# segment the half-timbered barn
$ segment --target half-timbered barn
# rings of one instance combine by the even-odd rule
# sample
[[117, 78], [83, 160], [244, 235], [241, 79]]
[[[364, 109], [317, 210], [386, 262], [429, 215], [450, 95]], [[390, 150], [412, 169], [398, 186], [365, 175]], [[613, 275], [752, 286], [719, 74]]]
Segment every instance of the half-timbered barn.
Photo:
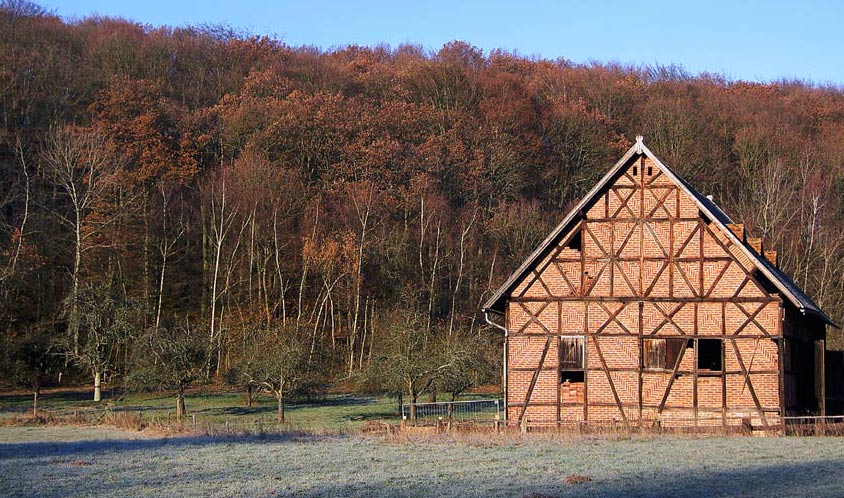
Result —
[[835, 323], [777, 266], [777, 252], [763, 246], [762, 240], [747, 238], [742, 225], [734, 223], [711, 199], [702, 195], [657, 158], [638, 136], [636, 142], [485, 304], [483, 310], [491, 324], [500, 321], [489, 314], [503, 315], [505, 341], [504, 378], [507, 419], [530, 425], [563, 424], [597, 424], [683, 426], [730, 426], [751, 423], [754, 427], [777, 428], [788, 414], [823, 414], [825, 410], [825, 328]]

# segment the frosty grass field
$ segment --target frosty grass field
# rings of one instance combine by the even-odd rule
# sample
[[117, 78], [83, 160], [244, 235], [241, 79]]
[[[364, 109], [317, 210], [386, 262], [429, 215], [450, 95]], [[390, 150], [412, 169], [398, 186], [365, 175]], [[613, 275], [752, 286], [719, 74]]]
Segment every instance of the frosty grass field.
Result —
[[[687, 496], [844, 496], [844, 438], [717, 437], [585, 438], [466, 436], [457, 440], [442, 438], [388, 440], [372, 436], [156, 437], [105, 427], [0, 427], [0, 496], [73, 496], [385, 496], [515, 496]], [[592, 481], [568, 484], [565, 479], [572, 475], [586, 476]]]

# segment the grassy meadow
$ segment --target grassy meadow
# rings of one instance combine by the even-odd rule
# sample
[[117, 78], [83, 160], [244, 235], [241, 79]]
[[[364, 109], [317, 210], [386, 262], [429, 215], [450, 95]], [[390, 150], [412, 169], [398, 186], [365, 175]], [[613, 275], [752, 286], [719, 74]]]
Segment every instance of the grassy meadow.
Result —
[[280, 435], [213, 437], [149, 437], [108, 427], [0, 427], [0, 496], [64, 497], [69, 496], [133, 496], [192, 497], [208, 496], [395, 497], [438, 496], [445, 497], [670, 496], [685, 497], [708, 496], [841, 496], [844, 479], [844, 438], [748, 437], [563, 438], [539, 435], [519, 436], [476, 435], [472, 436], [412, 438], [361, 436], [324, 436]]
[[[775, 437], [575, 435], [476, 433], [438, 436], [368, 435], [357, 430], [371, 420], [397, 422], [395, 399], [334, 393], [316, 401], [298, 400], [287, 406], [288, 423], [280, 428], [274, 425], [275, 405], [272, 398], [262, 397], [254, 407], [246, 407], [240, 393], [196, 391], [187, 397], [188, 409], [201, 426], [229, 424], [234, 431], [221, 435], [156, 430], [155, 426], [140, 431], [106, 425], [13, 425], [13, 421], [23, 421], [32, 401], [26, 393], [0, 395], [0, 496], [43, 497], [88, 496], [233, 496], [469, 497], [656, 496], [842, 496], [844, 477], [844, 437]], [[49, 391], [40, 404], [45, 413], [58, 417], [81, 412], [91, 417], [105, 413], [134, 414], [149, 422], [164, 420], [173, 409], [173, 396], [134, 393], [112, 397], [95, 406], [84, 391]]]
[[[344, 394], [330, 394], [313, 400], [295, 399], [285, 404], [286, 428], [315, 431], [338, 432], [354, 431], [369, 420], [399, 421], [397, 401], [388, 397]], [[129, 393], [123, 394], [107, 393], [103, 401], [97, 404], [90, 400], [90, 392], [73, 390], [47, 391], [39, 400], [39, 409], [42, 413], [57, 416], [81, 415], [85, 420], [94, 421], [105, 414], [119, 414], [124, 413], [139, 417], [144, 422], [164, 425], [175, 423], [175, 396], [164, 393]], [[188, 417], [185, 422], [192, 424], [195, 415], [198, 427], [219, 427], [228, 425], [234, 429], [254, 430], [260, 427], [275, 426], [277, 405], [274, 397], [260, 396], [251, 407], [247, 405], [243, 393], [222, 391], [210, 392], [197, 391], [186, 394]], [[29, 393], [0, 394], [0, 420], [30, 413], [32, 401]]]

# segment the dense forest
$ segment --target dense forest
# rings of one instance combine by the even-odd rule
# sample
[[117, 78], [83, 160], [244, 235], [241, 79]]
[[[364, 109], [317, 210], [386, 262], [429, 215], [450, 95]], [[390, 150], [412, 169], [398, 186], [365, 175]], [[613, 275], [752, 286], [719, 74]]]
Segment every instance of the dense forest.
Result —
[[641, 133], [654, 152], [767, 244], [778, 247], [781, 265], [836, 320], [844, 319], [844, 211], [844, 90], [800, 81], [735, 82], [713, 74], [690, 75], [680, 67], [644, 67], [538, 59], [500, 51], [485, 52], [458, 40], [432, 52], [414, 45], [314, 49], [217, 26], [152, 27], [121, 19], [93, 17], [70, 23], [25, 0], [5, 0], [0, 7], [0, 363], [4, 383], [38, 388], [43, 383], [117, 387], [165, 389], [182, 394], [187, 387], [212, 384], [267, 391], [279, 397], [341, 385], [416, 398], [430, 392], [460, 394], [474, 385], [498, 382], [501, 336], [485, 323], [479, 307]]

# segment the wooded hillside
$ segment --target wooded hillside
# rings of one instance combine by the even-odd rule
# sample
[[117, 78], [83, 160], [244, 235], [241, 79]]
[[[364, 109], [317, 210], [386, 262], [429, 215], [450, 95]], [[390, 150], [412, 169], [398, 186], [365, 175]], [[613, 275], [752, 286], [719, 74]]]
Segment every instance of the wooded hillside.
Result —
[[484, 53], [469, 44], [454, 41], [431, 53], [419, 47], [348, 47], [325, 51], [242, 34], [223, 27], [155, 28], [120, 19], [90, 18], [70, 24], [27, 2], [5, 1], [0, 11], [0, 357], [5, 379], [31, 384], [61, 370], [81, 382], [104, 376], [110, 383], [178, 389], [200, 382], [231, 382], [285, 393], [350, 379], [359, 387], [415, 396], [424, 391], [461, 392], [473, 384], [497, 380], [500, 337], [485, 326], [478, 307], [641, 133], [654, 152], [779, 253], [780, 264], [836, 320], [844, 319], [844, 209], [844, 91], [795, 80], [765, 84], [731, 81], [716, 75], [689, 75], [681, 67], [633, 67], [528, 58], [505, 52]]

